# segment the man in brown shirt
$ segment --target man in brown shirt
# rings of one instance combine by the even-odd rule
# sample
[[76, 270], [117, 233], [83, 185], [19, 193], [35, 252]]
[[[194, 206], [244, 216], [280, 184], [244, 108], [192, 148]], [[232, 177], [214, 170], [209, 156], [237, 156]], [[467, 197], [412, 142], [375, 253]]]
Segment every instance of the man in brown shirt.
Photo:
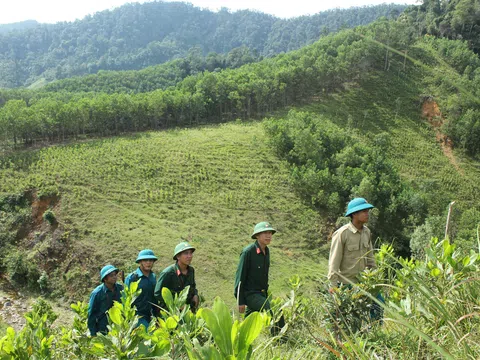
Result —
[[348, 224], [343, 226], [333, 234], [329, 258], [329, 264], [328, 277], [331, 283], [331, 290], [339, 284], [348, 284], [358, 282], [357, 275], [366, 268], [373, 268], [376, 266], [374, 256], [370, 230], [364, 225], [368, 222], [370, 209], [375, 207], [362, 198], [356, 198], [349, 202], [345, 216], [350, 216], [352, 221]]

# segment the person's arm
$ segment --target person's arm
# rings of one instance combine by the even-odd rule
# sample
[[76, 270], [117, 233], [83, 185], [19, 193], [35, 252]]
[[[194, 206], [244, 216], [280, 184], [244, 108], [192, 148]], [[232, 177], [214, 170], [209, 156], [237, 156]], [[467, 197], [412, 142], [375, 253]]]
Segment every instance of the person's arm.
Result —
[[371, 269], [376, 268], [376, 265], [374, 251], [373, 244], [372, 244], [370, 232], [369, 233], [369, 250], [367, 256], [367, 268]]
[[239, 312], [242, 313], [245, 311], [246, 300], [245, 297], [244, 285], [247, 277], [248, 263], [248, 258], [247, 251], [243, 251], [240, 257], [239, 263], [237, 269], [235, 280], [234, 295], [236, 299], [237, 297], [237, 301], [239, 308]]
[[155, 297], [158, 302], [158, 305], [162, 308], [166, 309], [166, 305], [163, 299], [162, 292], [162, 288], [166, 287], [170, 289], [171, 289], [170, 272], [164, 271], [161, 272], [159, 276], [155, 287], [154, 294]]
[[192, 268], [193, 278], [193, 282], [192, 286], [193, 288], [193, 292], [194, 296], [197, 296], [198, 298], [198, 291], [196, 287], [195, 275], [194, 268]]
[[196, 287], [195, 275], [194, 268], [190, 268], [192, 269], [192, 279], [193, 281], [191, 286], [193, 289], [192, 293], [193, 293], [192, 301], [194, 309], [195, 310], [197, 309], [199, 304], [199, 300], [198, 291]]
[[331, 284], [331, 288], [336, 287], [339, 280], [339, 276], [338, 274], [340, 269], [341, 261], [342, 263], [344, 249], [341, 237], [342, 233], [338, 231], [333, 236], [330, 250], [329, 259], [328, 279], [329, 279]]
[[91, 296], [90, 297], [88, 308], [87, 325], [90, 332], [91, 336], [95, 336], [97, 331], [97, 320], [96, 316], [97, 310], [96, 295], [99, 293], [92, 292]]

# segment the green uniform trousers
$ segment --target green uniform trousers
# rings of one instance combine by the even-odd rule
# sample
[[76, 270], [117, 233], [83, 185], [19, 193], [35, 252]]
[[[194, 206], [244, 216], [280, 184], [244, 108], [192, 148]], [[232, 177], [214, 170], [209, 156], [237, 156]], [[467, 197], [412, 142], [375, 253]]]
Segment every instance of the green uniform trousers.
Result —
[[[254, 293], [246, 296], [246, 305], [247, 307], [245, 315], [247, 317], [252, 313], [256, 311], [269, 311], [273, 317], [273, 315], [268, 298], [267, 299], [266, 293], [262, 292]], [[271, 334], [274, 336], [278, 335], [281, 330], [285, 325], [285, 321], [282, 313], [279, 320], [274, 324], [270, 330]]]
[[253, 293], [246, 296], [246, 305], [247, 307], [246, 312], [246, 316], [250, 315], [252, 312], [264, 310], [262, 311], [269, 311], [270, 309], [270, 304], [266, 295], [264, 292], [259, 292], [257, 293]]

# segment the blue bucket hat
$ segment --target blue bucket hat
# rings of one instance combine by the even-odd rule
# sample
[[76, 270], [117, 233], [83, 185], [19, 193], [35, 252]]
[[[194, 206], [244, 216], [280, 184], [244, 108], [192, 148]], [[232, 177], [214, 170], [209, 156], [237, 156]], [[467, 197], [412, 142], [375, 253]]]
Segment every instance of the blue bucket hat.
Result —
[[347, 211], [345, 215], [346, 216], [348, 216], [356, 212], [366, 209], [374, 208], [374, 206], [373, 205], [368, 203], [364, 198], [355, 198], [348, 203], [347, 207]]
[[136, 260], [136, 264], [137, 263], [142, 260], [153, 260], [155, 261], [159, 259], [155, 256], [153, 251], [149, 249], [145, 249], [140, 251]]
[[100, 279], [103, 283], [103, 279], [111, 273], [114, 272], [119, 272], [119, 269], [114, 266], [109, 264], [103, 267], [100, 272]]

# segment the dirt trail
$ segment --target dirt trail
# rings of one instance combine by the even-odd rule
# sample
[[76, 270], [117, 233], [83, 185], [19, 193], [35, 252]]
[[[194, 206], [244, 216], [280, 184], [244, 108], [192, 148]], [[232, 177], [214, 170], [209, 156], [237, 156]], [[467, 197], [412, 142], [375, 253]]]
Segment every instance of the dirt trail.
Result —
[[465, 175], [463, 171], [460, 167], [452, 151], [453, 147], [453, 143], [451, 139], [440, 131], [444, 120], [437, 103], [432, 99], [428, 99], [423, 102], [422, 109], [422, 117], [426, 118], [431, 125], [434, 129], [436, 134], [436, 139], [440, 144], [444, 155], [448, 158], [450, 162], [461, 175]]

